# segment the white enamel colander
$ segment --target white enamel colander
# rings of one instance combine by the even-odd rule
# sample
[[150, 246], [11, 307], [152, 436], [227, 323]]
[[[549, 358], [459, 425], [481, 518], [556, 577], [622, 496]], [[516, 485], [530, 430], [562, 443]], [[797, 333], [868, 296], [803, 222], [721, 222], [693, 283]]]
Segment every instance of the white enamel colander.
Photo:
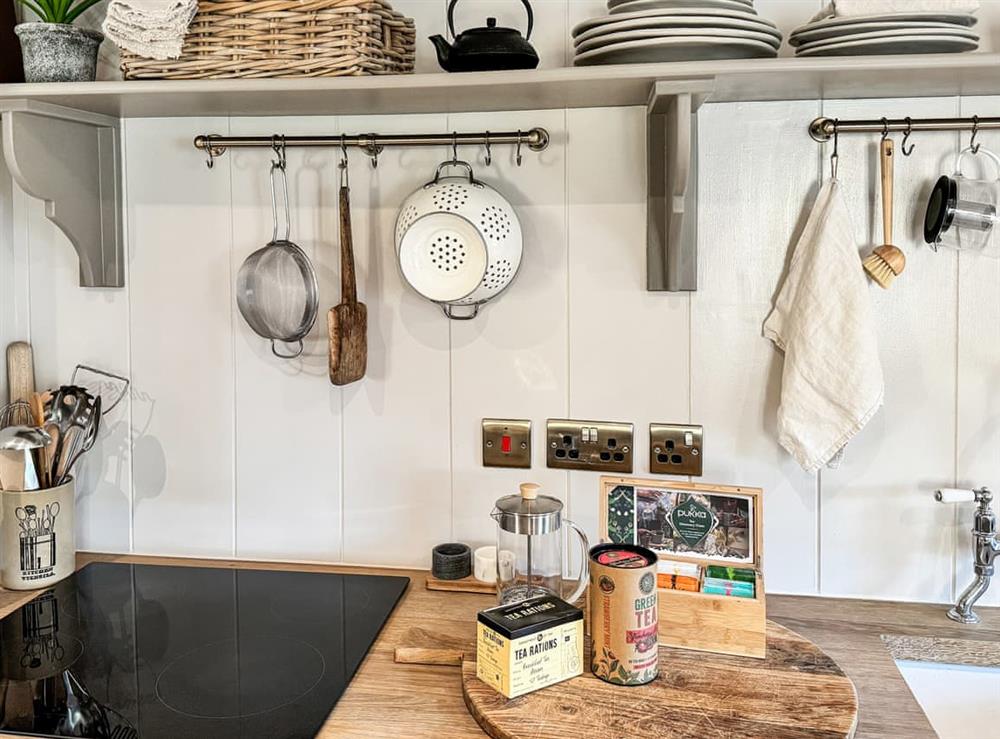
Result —
[[[437, 169], [434, 179], [413, 193], [403, 202], [396, 220], [395, 237], [397, 257], [402, 275], [408, 284], [422, 296], [439, 304], [449, 318], [462, 320], [474, 318], [482, 304], [495, 297], [510, 285], [519, 268], [522, 254], [522, 232], [517, 216], [509, 202], [496, 190], [475, 179], [471, 165], [463, 161], [452, 160], [442, 163]], [[467, 170], [467, 176], [442, 176], [442, 171], [449, 167], [461, 167]], [[455, 313], [455, 307], [471, 307], [471, 313]]]

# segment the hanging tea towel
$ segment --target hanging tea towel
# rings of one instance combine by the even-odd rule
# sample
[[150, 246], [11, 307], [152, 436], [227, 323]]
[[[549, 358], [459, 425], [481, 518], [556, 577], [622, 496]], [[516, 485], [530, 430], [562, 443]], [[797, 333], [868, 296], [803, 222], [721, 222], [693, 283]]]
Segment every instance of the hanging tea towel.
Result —
[[118, 46], [142, 57], [159, 60], [174, 59], [180, 57], [186, 32], [198, 9], [198, 0], [111, 0], [103, 26], [104, 33]]
[[785, 353], [778, 418], [779, 443], [808, 471], [813, 472], [825, 465], [835, 466], [847, 442], [858, 433], [883, 404], [884, 387], [868, 284], [864, 276], [847, 209], [837, 180], [829, 180], [822, 188], [801, 237], [795, 247], [788, 274], [764, 326], [764, 335]]

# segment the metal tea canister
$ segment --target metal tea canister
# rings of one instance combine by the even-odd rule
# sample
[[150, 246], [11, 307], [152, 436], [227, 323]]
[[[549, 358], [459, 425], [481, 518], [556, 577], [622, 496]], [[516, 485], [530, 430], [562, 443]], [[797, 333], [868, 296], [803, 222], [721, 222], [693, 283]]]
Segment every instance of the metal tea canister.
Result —
[[591, 634], [593, 647], [591, 669], [597, 677], [614, 684], [634, 686], [651, 682], [658, 675], [658, 608], [656, 584], [658, 556], [645, 547], [625, 544], [603, 544], [591, 548], [589, 553]]

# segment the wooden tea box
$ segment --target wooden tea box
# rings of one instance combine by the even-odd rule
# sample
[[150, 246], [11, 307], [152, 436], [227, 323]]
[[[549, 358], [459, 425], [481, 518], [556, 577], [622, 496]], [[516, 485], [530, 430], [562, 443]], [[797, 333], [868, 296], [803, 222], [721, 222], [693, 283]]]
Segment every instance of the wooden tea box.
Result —
[[703, 567], [717, 565], [754, 570], [756, 579], [753, 598], [658, 588], [659, 643], [670, 646], [733, 655], [765, 658], [766, 598], [761, 569], [762, 541], [762, 490], [757, 488], [605, 476], [601, 478], [600, 534], [604, 541], [642, 545], [656, 552], [664, 565], [671, 561], [697, 564]]

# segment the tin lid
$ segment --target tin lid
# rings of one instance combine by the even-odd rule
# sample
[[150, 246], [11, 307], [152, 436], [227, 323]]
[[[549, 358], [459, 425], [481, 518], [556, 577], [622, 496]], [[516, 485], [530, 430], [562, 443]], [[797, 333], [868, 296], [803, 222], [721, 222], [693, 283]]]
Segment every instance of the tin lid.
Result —
[[507, 496], [497, 500], [492, 516], [503, 530], [513, 533], [531, 535], [544, 534], [559, 530], [561, 522], [562, 501], [550, 496], [538, 495], [540, 485], [533, 483], [522, 483], [520, 487], [520, 494]]
[[516, 639], [563, 624], [583, 619], [583, 611], [552, 595], [541, 595], [516, 603], [498, 606], [478, 612], [478, 621], [509, 639]]

